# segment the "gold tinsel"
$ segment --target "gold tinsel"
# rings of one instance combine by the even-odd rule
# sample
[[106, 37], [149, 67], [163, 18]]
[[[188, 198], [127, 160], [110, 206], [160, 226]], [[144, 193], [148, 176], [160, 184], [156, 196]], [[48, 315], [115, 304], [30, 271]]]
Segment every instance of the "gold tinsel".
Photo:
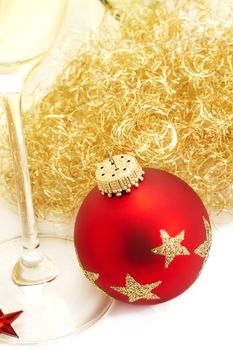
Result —
[[[145, 2], [141, 1], [112, 1], [111, 11], [115, 5], [116, 13], [106, 13], [104, 21], [97, 37], [88, 40], [75, 59], [66, 66], [49, 93], [25, 115], [25, 131], [28, 150], [34, 202], [37, 214], [46, 216], [50, 211], [69, 215], [75, 212], [88, 192], [95, 183], [94, 175], [96, 164], [108, 155], [106, 150], [110, 150], [114, 153], [127, 152], [135, 155], [144, 167], [156, 167], [172, 172], [187, 181], [199, 194], [207, 205], [221, 210], [232, 208], [233, 155], [233, 1], [207, 0], [166, 0]], [[6, 168], [6, 162], [7, 158], [2, 157], [1, 171], [10, 190], [14, 188], [12, 171]]]

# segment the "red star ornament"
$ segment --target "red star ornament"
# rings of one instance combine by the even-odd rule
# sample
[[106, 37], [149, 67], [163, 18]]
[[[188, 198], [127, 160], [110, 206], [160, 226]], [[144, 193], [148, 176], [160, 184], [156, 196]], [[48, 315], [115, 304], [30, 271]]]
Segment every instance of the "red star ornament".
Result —
[[11, 325], [23, 312], [24, 311], [19, 311], [10, 313], [8, 314], [4, 314], [0, 308], [0, 334], [3, 334], [19, 338], [17, 334]]

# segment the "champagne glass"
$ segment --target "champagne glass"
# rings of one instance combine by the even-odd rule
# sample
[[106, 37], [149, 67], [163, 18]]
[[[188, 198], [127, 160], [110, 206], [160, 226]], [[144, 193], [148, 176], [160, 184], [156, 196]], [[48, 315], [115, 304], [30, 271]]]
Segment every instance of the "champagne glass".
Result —
[[42, 60], [52, 43], [61, 25], [66, 10], [67, 0], [0, 0], [0, 91], [7, 118], [10, 144], [13, 161], [18, 202], [19, 213], [21, 220], [22, 237], [6, 241], [0, 244], [0, 307], [5, 313], [20, 310], [25, 311], [14, 324], [19, 339], [0, 335], [0, 341], [27, 343], [43, 342], [82, 330], [101, 317], [107, 310], [111, 303], [111, 299], [93, 286], [86, 280], [78, 266], [73, 246], [73, 242], [66, 237], [51, 235], [45, 235], [38, 237], [35, 221], [26, 152], [20, 114], [21, 92], [25, 79], [35, 66]]

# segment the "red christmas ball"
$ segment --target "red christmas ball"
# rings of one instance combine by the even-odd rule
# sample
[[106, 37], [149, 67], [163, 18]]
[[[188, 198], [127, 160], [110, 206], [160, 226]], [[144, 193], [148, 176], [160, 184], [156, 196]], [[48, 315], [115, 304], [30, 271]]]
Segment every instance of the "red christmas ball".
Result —
[[[119, 199], [116, 195], [111, 198], [101, 195], [97, 187], [90, 192], [84, 201], [79, 211], [75, 225], [74, 240], [80, 263], [86, 276], [101, 289], [118, 300], [138, 304], [152, 304], [164, 302], [177, 296], [191, 286], [198, 276], [208, 256], [211, 240], [211, 232], [208, 214], [201, 200], [191, 187], [179, 178], [167, 172], [154, 169], [145, 169], [145, 178], [138, 188], [132, 188], [130, 195], [125, 193]], [[118, 168], [111, 161], [112, 170], [121, 171], [124, 164]], [[124, 186], [123, 191], [130, 187]]]

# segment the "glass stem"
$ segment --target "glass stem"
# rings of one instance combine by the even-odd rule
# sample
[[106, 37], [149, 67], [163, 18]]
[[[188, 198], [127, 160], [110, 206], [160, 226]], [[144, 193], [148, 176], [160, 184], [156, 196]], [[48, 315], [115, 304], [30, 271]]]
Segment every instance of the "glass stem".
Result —
[[28, 166], [26, 150], [22, 128], [21, 113], [20, 114], [21, 106], [21, 97], [20, 93], [16, 92], [14, 93], [10, 93], [3, 95], [3, 99], [8, 123], [9, 137], [14, 169], [18, 204], [22, 229], [22, 241], [24, 249], [33, 249], [38, 247], [39, 243], [36, 230], [34, 212], [32, 200], [31, 190]]
[[15, 283], [19, 285], [33, 285], [47, 282], [55, 278], [57, 274], [57, 270], [52, 261], [41, 252], [38, 236], [36, 229], [31, 190], [30, 180], [28, 166], [26, 149], [22, 125], [21, 114], [21, 94], [17, 91], [15, 92], [5, 92], [2, 96], [8, 123], [9, 137], [14, 169], [18, 204], [22, 228], [22, 236], [23, 252], [13, 269], [12, 273], [12, 277]]

